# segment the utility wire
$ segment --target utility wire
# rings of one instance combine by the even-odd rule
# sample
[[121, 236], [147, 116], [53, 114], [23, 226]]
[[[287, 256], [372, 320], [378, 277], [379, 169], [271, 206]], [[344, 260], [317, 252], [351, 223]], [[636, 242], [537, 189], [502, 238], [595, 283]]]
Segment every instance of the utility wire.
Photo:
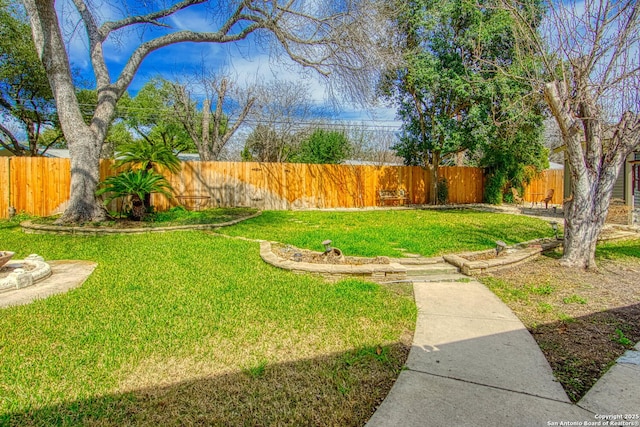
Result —
[[[319, 126], [333, 128], [342, 128], [364, 130], [394, 132], [399, 131], [398, 121], [387, 119], [352, 119], [341, 117], [328, 117], [320, 115], [313, 119], [299, 120], [292, 116], [291, 121], [281, 120], [262, 120], [254, 118], [246, 118], [243, 124], [250, 125], [268, 124], [273, 125], [289, 125], [296, 128], [310, 127]], [[157, 109], [145, 107], [124, 107], [120, 106], [115, 109], [124, 114], [131, 112], [147, 112], [158, 113]], [[80, 108], [95, 109], [97, 105], [89, 104], [79, 104]], [[90, 119], [92, 115], [83, 111], [83, 118]]]

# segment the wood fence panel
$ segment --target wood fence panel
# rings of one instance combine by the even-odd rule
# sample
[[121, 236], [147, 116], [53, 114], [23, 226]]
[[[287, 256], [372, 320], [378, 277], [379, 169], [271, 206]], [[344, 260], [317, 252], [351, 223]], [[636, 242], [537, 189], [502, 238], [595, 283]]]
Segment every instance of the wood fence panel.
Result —
[[563, 182], [564, 178], [564, 170], [544, 170], [531, 181], [529, 185], [525, 186], [523, 197], [525, 202], [538, 203], [544, 198], [550, 189], [554, 189], [554, 194], [550, 204], [562, 204], [564, 197], [564, 186]]
[[423, 168], [418, 166], [407, 166], [411, 171], [410, 197], [410, 202], [414, 204], [427, 204], [427, 199], [428, 188], [429, 179], [427, 171]]
[[269, 180], [268, 175], [264, 168], [259, 163], [251, 162], [244, 166], [243, 172], [239, 179], [244, 182], [246, 182], [249, 186], [245, 191], [245, 195], [242, 203], [247, 206], [252, 206], [261, 207], [262, 209], [269, 208], [267, 202], [270, 191], [268, 187]]
[[11, 159], [10, 168], [10, 175], [11, 179], [10, 186], [10, 199], [9, 204], [15, 208], [18, 213], [23, 211], [27, 213], [34, 214], [32, 211], [36, 207], [30, 207], [27, 209], [26, 204], [26, 200], [20, 200], [23, 198], [26, 191], [26, 184], [27, 176], [25, 164], [22, 158], [15, 157]]
[[8, 218], [8, 209], [10, 205], [10, 157], [0, 157], [0, 219], [4, 219]]
[[377, 169], [373, 166], [361, 165], [357, 166], [358, 170], [360, 184], [363, 190], [361, 199], [362, 203], [362, 207], [370, 207], [378, 205], [378, 194], [376, 186], [378, 181], [377, 174]]
[[[427, 202], [429, 189], [429, 174], [422, 167], [384, 166], [321, 165], [242, 162], [203, 162], [191, 161], [181, 163], [181, 170], [175, 174], [162, 171], [173, 187], [175, 196], [210, 196], [210, 206], [250, 206], [262, 209], [369, 207], [380, 205], [378, 189], [406, 189], [411, 204], [423, 204]], [[18, 210], [37, 215], [50, 215], [63, 209], [69, 197], [70, 175], [70, 159], [29, 158], [0, 159], [0, 181], [3, 185], [0, 194], [0, 217], [6, 217], [9, 204]], [[481, 201], [484, 189], [482, 171], [476, 168], [443, 168], [442, 173], [449, 181], [449, 202], [454, 203], [475, 203]], [[179, 199], [171, 199], [155, 194], [151, 200], [157, 210], [162, 211], [179, 204]], [[113, 169], [113, 160], [103, 160], [100, 165], [100, 179], [116, 174], [120, 169]], [[545, 185], [556, 186], [556, 197], [562, 201], [561, 174], [550, 178], [545, 176]], [[532, 185], [531, 193], [539, 192], [542, 184]], [[109, 209], [118, 210], [120, 204], [114, 203]]]
[[285, 171], [287, 182], [287, 201], [289, 208], [290, 208], [299, 203], [303, 196], [304, 180], [304, 174], [305, 172], [302, 168], [303, 164], [292, 164], [287, 165]]
[[345, 177], [341, 178], [335, 165], [323, 165], [321, 168], [321, 172], [318, 178], [322, 181], [322, 197], [325, 202], [325, 208], [334, 208], [344, 202], [345, 197], [340, 194], [343, 183], [339, 181]]
[[484, 181], [482, 169], [469, 167], [440, 167], [440, 175], [447, 179], [448, 191], [448, 202], [456, 204], [480, 203], [483, 201]]
[[12, 157], [10, 161], [9, 174], [11, 178], [9, 185], [10, 196], [9, 204], [15, 207], [17, 212], [25, 212], [33, 215], [44, 216], [51, 215], [63, 210], [69, 198], [70, 172], [70, 159], [51, 159], [39, 157]]

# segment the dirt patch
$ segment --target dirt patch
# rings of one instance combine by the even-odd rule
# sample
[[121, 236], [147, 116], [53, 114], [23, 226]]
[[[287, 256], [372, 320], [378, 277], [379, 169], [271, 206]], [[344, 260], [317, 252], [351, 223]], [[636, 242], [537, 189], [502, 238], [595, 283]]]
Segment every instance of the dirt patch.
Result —
[[373, 258], [354, 257], [341, 255], [341, 252], [333, 250], [325, 253], [316, 252], [297, 248], [289, 245], [285, 246], [279, 245], [272, 245], [272, 252], [283, 259], [299, 262], [322, 264], [344, 264], [355, 265], [378, 264], [390, 264], [389, 258], [380, 256]]
[[504, 251], [497, 255], [495, 250], [489, 251], [479, 252], [472, 254], [463, 256], [463, 258], [472, 261], [483, 261], [493, 259], [502, 258], [506, 256], [507, 252]]
[[509, 270], [503, 270], [485, 275], [479, 278], [507, 303], [530, 331], [547, 358], [555, 374], [573, 401], [578, 401], [622, 354], [640, 340], [640, 258], [627, 257], [622, 260], [599, 259], [599, 271], [589, 271], [561, 268], [558, 261], [559, 253], [555, 252]]

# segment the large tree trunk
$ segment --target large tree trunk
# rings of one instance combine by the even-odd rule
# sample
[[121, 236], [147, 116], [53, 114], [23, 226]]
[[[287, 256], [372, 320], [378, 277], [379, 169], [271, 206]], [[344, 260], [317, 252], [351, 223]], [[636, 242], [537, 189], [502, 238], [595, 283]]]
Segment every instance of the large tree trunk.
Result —
[[[565, 146], [572, 180], [572, 199], [564, 204], [565, 219], [564, 252], [561, 264], [569, 267], [596, 268], [595, 255], [597, 240], [605, 222], [615, 182], [628, 154], [635, 144], [628, 141], [632, 132], [627, 131], [629, 117], [623, 116], [615, 131], [606, 137], [608, 141], [605, 146], [605, 129], [602, 118], [593, 112], [597, 109], [590, 97], [584, 96], [579, 103], [579, 118], [570, 108], [570, 95], [567, 85], [561, 82], [553, 82], [545, 85], [545, 96], [560, 129]], [[610, 147], [619, 147], [615, 151]]]
[[[561, 261], [564, 266], [587, 268], [596, 268], [595, 255], [597, 240], [604, 226], [608, 212], [610, 201], [618, 174], [626, 158], [624, 155], [610, 156], [609, 161], [601, 161], [588, 165], [583, 162], [570, 162], [570, 168], [572, 179], [572, 199], [564, 205], [565, 221], [564, 255]], [[567, 146], [568, 151], [572, 152], [576, 147], [582, 144], [574, 139]], [[591, 139], [597, 136], [588, 134]]]
[[433, 205], [438, 205], [438, 184], [439, 176], [440, 154], [438, 151], [432, 151], [431, 155], [431, 159], [427, 159], [426, 163], [430, 178], [429, 203]]
[[597, 267], [595, 260], [595, 253], [597, 241], [605, 222], [615, 179], [611, 182], [607, 178], [598, 182], [594, 182], [590, 185], [586, 185], [582, 182], [574, 180], [572, 183], [573, 199], [568, 201], [564, 205], [565, 224], [564, 237], [564, 254], [560, 264], [567, 266], [593, 269]]
[[97, 142], [95, 136], [89, 131], [77, 133], [69, 143], [71, 159], [71, 174], [70, 201], [64, 213], [58, 221], [60, 223], [78, 223], [105, 220], [106, 216], [106, 211], [96, 198], [95, 193], [100, 180], [99, 171], [101, 144]]
[[[104, 220], [106, 212], [96, 198], [95, 193], [99, 180], [99, 165], [100, 151], [113, 110], [116, 99], [112, 91], [99, 92], [98, 106], [91, 127], [85, 124], [75, 94], [75, 87], [72, 80], [68, 58], [53, 1], [23, 0], [29, 15], [36, 49], [46, 71], [55, 100], [62, 130], [69, 145], [71, 160], [71, 175], [70, 200], [67, 208], [58, 223], [77, 223]], [[103, 102], [106, 97], [114, 99], [110, 102]]]

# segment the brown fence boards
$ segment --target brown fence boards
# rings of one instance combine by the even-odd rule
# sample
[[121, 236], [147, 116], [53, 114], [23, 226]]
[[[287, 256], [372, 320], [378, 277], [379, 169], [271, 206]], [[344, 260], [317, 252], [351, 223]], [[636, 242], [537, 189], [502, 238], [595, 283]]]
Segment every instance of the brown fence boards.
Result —
[[[69, 197], [70, 175], [70, 159], [55, 159], [35, 157], [11, 157], [9, 174], [10, 178], [9, 188], [10, 194], [9, 202], [18, 212], [26, 212], [30, 214], [42, 216], [49, 215], [63, 208]], [[5, 218], [7, 209], [2, 210], [3, 216]]]
[[[279, 163], [233, 162], [206, 162], [190, 161], [181, 163], [181, 171], [176, 174], [164, 173], [174, 188], [175, 196], [210, 196], [209, 206], [248, 206], [264, 209], [351, 208], [380, 206], [378, 190], [385, 189], [392, 190], [405, 189], [411, 204], [424, 204], [427, 200], [430, 187], [428, 171], [420, 167], [390, 166], [318, 165]], [[51, 215], [64, 209], [69, 198], [70, 176], [70, 159], [12, 157], [0, 159], [0, 217], [6, 218], [9, 205], [15, 207], [19, 211], [42, 216]], [[482, 201], [484, 186], [482, 169], [466, 167], [441, 167], [441, 175], [447, 178], [449, 189], [449, 203], [476, 203]], [[153, 194], [152, 201], [157, 210], [165, 210], [180, 203], [177, 199], [169, 200], [163, 196]], [[116, 173], [113, 160], [102, 160], [100, 167], [101, 180]], [[541, 187], [558, 184], [547, 177]], [[562, 185], [556, 186], [557, 198], [561, 200]], [[531, 193], [542, 191], [532, 187]]]
[[9, 195], [10, 195], [10, 157], [0, 157], [0, 218], [8, 218], [8, 209], [10, 205]]
[[526, 202], [539, 203], [544, 198], [550, 189], [554, 189], [554, 194], [550, 204], [562, 204], [564, 196], [564, 170], [544, 170], [530, 182], [530, 184], [525, 187], [523, 197]]
[[460, 204], [481, 203], [483, 199], [483, 192], [484, 190], [483, 179], [484, 181], [482, 169], [469, 167], [440, 167], [440, 176], [447, 178], [448, 192], [448, 199], [449, 203]]

